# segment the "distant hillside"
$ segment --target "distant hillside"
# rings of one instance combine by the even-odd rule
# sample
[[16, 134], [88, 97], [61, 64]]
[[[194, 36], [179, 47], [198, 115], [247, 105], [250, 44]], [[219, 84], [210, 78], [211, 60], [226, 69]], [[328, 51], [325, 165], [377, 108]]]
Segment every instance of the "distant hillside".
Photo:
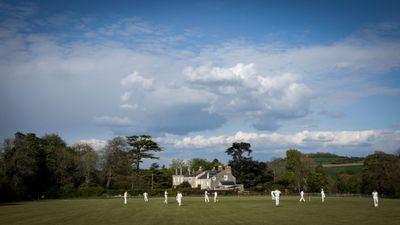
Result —
[[323, 153], [317, 152], [319, 153], [313, 153], [307, 154], [308, 157], [313, 159], [317, 164], [322, 164], [324, 172], [329, 175], [332, 175], [340, 173], [358, 174], [362, 172], [364, 158], [362, 157], [355, 157], [339, 156], [335, 154], [329, 153]]
[[364, 161], [364, 157], [355, 157], [339, 156], [335, 154], [330, 153], [326, 153], [319, 152], [317, 153], [313, 153], [305, 154], [310, 158], [311, 158], [318, 164], [342, 164], [357, 163], [361, 163]]

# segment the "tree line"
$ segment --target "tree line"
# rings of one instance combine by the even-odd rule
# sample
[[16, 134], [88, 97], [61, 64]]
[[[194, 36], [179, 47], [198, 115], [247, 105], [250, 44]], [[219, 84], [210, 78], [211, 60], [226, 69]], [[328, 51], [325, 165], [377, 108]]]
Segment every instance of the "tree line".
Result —
[[[108, 141], [105, 147], [100, 151], [96, 151], [88, 144], [79, 143], [68, 146], [62, 138], [55, 134], [49, 134], [39, 137], [32, 133], [22, 133], [18, 132], [12, 137], [4, 140], [0, 149], [0, 201], [31, 200], [45, 198], [59, 198], [118, 195], [129, 189], [131, 196], [145, 191], [155, 194], [161, 193], [166, 189], [172, 188], [172, 175], [179, 169], [197, 169], [201, 166], [205, 170], [226, 166], [217, 159], [210, 160], [199, 158], [194, 158], [188, 161], [181, 159], [173, 159], [168, 167], [155, 162], [147, 169], [140, 168], [144, 159], [158, 159], [157, 153], [163, 150], [149, 135], [116, 137]], [[231, 157], [228, 163], [238, 183], [243, 183], [246, 190], [263, 192], [277, 188], [291, 192], [298, 192], [302, 190], [309, 192], [318, 192], [322, 186], [327, 192], [342, 193], [369, 193], [375, 189], [383, 195], [395, 197], [400, 197], [400, 156], [383, 152], [376, 152], [364, 158], [364, 165], [361, 173], [355, 174], [347, 171], [333, 175], [326, 174], [321, 164], [317, 164], [312, 158], [296, 149], [287, 150], [285, 158], [275, 158], [267, 162], [260, 161], [253, 159], [251, 155], [252, 151], [250, 143], [234, 143], [226, 149], [226, 154]]]

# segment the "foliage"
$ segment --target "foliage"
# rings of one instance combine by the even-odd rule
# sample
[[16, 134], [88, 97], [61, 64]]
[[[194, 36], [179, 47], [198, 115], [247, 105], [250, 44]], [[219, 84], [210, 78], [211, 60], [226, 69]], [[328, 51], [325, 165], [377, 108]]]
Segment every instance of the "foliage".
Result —
[[[226, 151], [227, 154], [232, 156], [232, 160], [229, 161], [228, 165], [232, 168], [232, 172], [236, 179], [237, 183], [242, 183], [245, 188], [255, 188], [257, 185], [266, 183], [273, 179], [273, 175], [268, 170], [267, 163], [257, 161], [252, 159], [250, 155], [252, 151], [251, 148], [251, 144], [242, 142], [240, 143], [233, 143], [231, 147], [229, 147]], [[247, 153], [247, 157], [242, 155]], [[264, 189], [259, 186], [258, 190], [259, 189]]]
[[398, 156], [384, 153], [385, 152], [374, 152], [376, 153], [367, 156], [364, 162], [364, 171], [362, 177], [362, 189], [364, 193], [370, 193], [374, 190], [377, 190], [379, 193], [390, 196], [400, 197], [400, 159]]
[[[311, 172], [315, 171], [316, 166], [314, 161], [299, 151], [294, 149], [286, 150], [286, 154], [285, 169], [286, 169], [285, 176], [286, 181], [291, 184], [290, 188], [297, 192], [304, 188], [307, 184], [307, 177]], [[313, 174], [308, 178], [314, 178]], [[314, 182], [316, 180], [313, 180], [312, 184], [316, 184]]]
[[234, 142], [231, 147], [229, 147], [226, 151], [227, 154], [232, 156], [232, 159], [233, 161], [245, 159], [247, 158], [244, 156], [243, 156], [246, 152], [249, 157], [252, 151], [251, 149], [251, 145], [249, 143], [241, 142], [240, 143]]
[[213, 162], [208, 161], [207, 159], [198, 158], [194, 158], [188, 162], [190, 167], [191, 168], [196, 170], [201, 167], [204, 170], [211, 170], [213, 167]]
[[129, 179], [132, 173], [132, 166], [133, 162], [132, 155], [128, 151], [128, 147], [125, 139], [120, 137], [116, 137], [108, 141], [105, 147], [105, 153], [103, 166], [102, 168], [105, 179], [107, 189], [113, 188], [120, 189], [126, 189], [130, 186], [131, 180]]
[[306, 184], [304, 189], [308, 192], [317, 192], [322, 188], [320, 187], [324, 187], [326, 183], [324, 175], [320, 173], [313, 171], [311, 171], [307, 174], [306, 179]]
[[[0, 149], [0, 201], [6, 201], [29, 200], [45, 198], [65, 198], [110, 195], [119, 195], [127, 190], [132, 194], [136, 196], [146, 191], [152, 195], [162, 195], [164, 190], [171, 188], [172, 184], [172, 176], [177, 168], [185, 170], [189, 168], [197, 170], [200, 166], [205, 170], [216, 168], [224, 165], [217, 159], [210, 160], [199, 158], [194, 158], [190, 160], [173, 159], [169, 168], [162, 166], [155, 162], [147, 169], [140, 169], [139, 165], [143, 159], [158, 159], [152, 152], [158, 152], [162, 149], [147, 135], [126, 137], [118, 137], [111, 139], [100, 153], [87, 144], [76, 144], [69, 147], [57, 134], [49, 134], [39, 137], [32, 133], [16, 133], [14, 138], [5, 139]], [[304, 154], [298, 150], [291, 149], [286, 152], [286, 158], [277, 158], [267, 162], [255, 161], [251, 156], [252, 151], [250, 143], [241, 142], [232, 144], [225, 152], [232, 157], [228, 163], [238, 183], [242, 183], [247, 190], [259, 192], [276, 188], [291, 192], [298, 192], [301, 188], [308, 192], [318, 192], [322, 186], [329, 192], [350, 193], [362, 193], [369, 194], [376, 188], [381, 195], [387, 196], [400, 197], [400, 156], [380, 152], [376, 152], [366, 157], [363, 165], [348, 167], [340, 165], [328, 168], [314, 162], [315, 157], [323, 157], [335, 159], [347, 159], [352, 160], [356, 157], [344, 157], [326, 153]], [[198, 194], [202, 191], [196, 188], [192, 189], [188, 183], [178, 187], [187, 193]]]
[[186, 170], [188, 167], [187, 162], [186, 164], [185, 160], [179, 159], [172, 159], [171, 164], [170, 163], [169, 168], [174, 170], [181, 169]]
[[140, 167], [140, 162], [141, 164], [143, 159], [158, 159], [152, 152], [160, 152], [161, 150], [157, 143], [153, 141], [149, 135], [144, 135], [138, 136], [134, 135], [132, 136], [128, 136], [126, 137], [128, 145], [131, 146], [130, 152], [132, 155], [135, 167], [136, 167], [136, 171], [139, 171]]

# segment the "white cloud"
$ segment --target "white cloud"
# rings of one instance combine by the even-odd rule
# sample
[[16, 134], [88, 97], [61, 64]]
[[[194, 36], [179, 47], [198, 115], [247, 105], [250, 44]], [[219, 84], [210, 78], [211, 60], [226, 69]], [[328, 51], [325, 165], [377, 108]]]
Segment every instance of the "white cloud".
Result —
[[127, 88], [127, 89], [136, 87], [140, 87], [146, 90], [148, 90], [152, 88], [153, 86], [153, 79], [148, 79], [137, 74], [139, 73], [135, 72], [133, 73], [122, 79], [121, 78], [121, 82], [120, 82], [123, 88]]
[[95, 116], [93, 119], [96, 123], [100, 125], [115, 126], [128, 126], [132, 124], [132, 121], [127, 117], [106, 116]]
[[124, 102], [128, 101], [132, 94], [132, 92], [128, 91], [127, 92], [123, 92], [125, 93], [121, 96], [121, 100]]
[[[380, 95], [400, 96], [400, 89], [386, 87], [373, 82], [381, 73], [398, 69], [400, 65], [400, 42], [386, 39], [362, 40], [361, 35], [348, 40], [339, 40], [333, 44], [296, 46], [241, 42], [229, 43], [223, 40], [213, 46], [206, 47], [194, 41], [187, 45], [190, 40], [184, 35], [161, 29], [138, 19], [122, 19], [101, 25], [85, 23], [79, 28], [83, 37], [71, 35], [71, 30], [65, 29], [62, 33], [26, 31], [32, 24], [27, 20], [5, 21], [0, 28], [0, 66], [1, 102], [5, 107], [0, 122], [7, 125], [6, 130], [31, 129], [48, 129], [52, 127], [66, 127], [69, 133], [89, 127], [88, 132], [103, 130], [115, 132], [115, 126], [125, 127], [130, 126], [149, 133], [167, 132], [176, 133], [186, 133], [211, 130], [230, 125], [226, 121], [243, 121], [261, 130], [275, 130], [282, 126], [287, 131], [297, 130], [288, 120], [312, 116], [311, 111], [321, 112], [328, 101], [330, 112], [341, 111], [334, 107], [344, 101], [351, 103], [361, 97]], [[209, 143], [221, 142], [221, 138], [217, 138]], [[233, 131], [242, 127], [227, 127]], [[246, 134], [241, 134], [242, 138], [251, 138]], [[190, 138], [181, 144], [191, 143]], [[184, 46], [194, 46], [195, 51]], [[92, 127], [95, 123], [103, 127]], [[195, 139], [200, 142], [204, 136]], [[73, 109], [65, 113], [65, 108]], [[86, 33], [90, 38], [84, 39]], [[139, 107], [145, 110], [135, 110]]]
[[97, 151], [101, 151], [107, 144], [107, 141], [103, 140], [93, 139], [83, 139], [85, 140], [80, 140], [76, 142], [73, 144], [71, 145], [78, 144], [86, 144], [90, 145], [93, 149]]
[[128, 104], [124, 104], [119, 106], [122, 108], [127, 109], [134, 110], [139, 108], [139, 105], [136, 104], [132, 105]]
[[301, 82], [300, 76], [289, 73], [271, 76], [259, 74], [253, 63], [249, 64], [238, 64], [232, 67], [225, 68], [206, 66], [201, 66], [196, 68], [188, 67], [184, 70], [184, 74], [188, 77], [190, 83], [194, 89], [198, 89], [209, 93], [213, 95], [208, 108], [210, 112], [226, 116], [233, 114], [241, 114], [244, 118], [253, 122], [258, 129], [275, 129], [279, 126], [276, 120], [294, 118], [306, 116], [310, 110], [310, 100], [312, 92], [305, 84]]
[[189, 136], [180, 138], [177, 136], [174, 137], [170, 135], [163, 138], [161, 137], [157, 139], [163, 143], [172, 144], [177, 148], [182, 148], [186, 149], [195, 148], [203, 148], [218, 149], [223, 151], [234, 142], [246, 142], [251, 143], [258, 152], [266, 151], [271, 152], [278, 150], [282, 151], [291, 148], [297, 148], [300, 150], [311, 150], [316, 151], [320, 150], [327, 151], [335, 151], [338, 149], [345, 152], [369, 151], [380, 150], [393, 151], [397, 149], [400, 144], [400, 131], [396, 130], [362, 130], [360, 131], [305, 131], [289, 134], [245, 132], [239, 131], [233, 135], [227, 136], [223, 135], [206, 137], [200, 135], [192, 137]]

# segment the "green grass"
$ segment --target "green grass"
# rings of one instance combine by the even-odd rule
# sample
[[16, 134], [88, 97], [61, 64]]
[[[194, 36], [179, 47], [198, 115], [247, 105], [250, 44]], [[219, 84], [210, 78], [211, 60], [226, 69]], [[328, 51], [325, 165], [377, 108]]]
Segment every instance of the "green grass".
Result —
[[309, 225], [318, 224], [330, 225], [335, 224], [351, 224], [374, 225], [383, 224], [387, 225], [394, 224], [400, 224], [400, 199], [380, 199], [380, 208], [372, 208], [372, 198], [348, 198], [328, 197], [323, 205], [318, 197], [311, 198], [311, 202], [299, 203], [297, 197], [285, 196], [281, 197], [281, 206], [276, 208], [269, 195], [261, 197], [221, 197], [219, 203], [204, 203], [202, 197], [184, 197], [183, 206], [178, 207], [171, 197], [169, 205], [163, 205], [163, 198], [150, 198], [150, 203], [145, 203], [139, 198], [129, 199], [127, 206], [123, 204], [121, 199], [84, 199], [62, 200], [52, 200], [6, 204], [0, 205], [0, 225], [11, 225], [18, 224], [29, 225], [120, 225], [124, 224], [129, 225], [165, 224], [174, 225], [182, 224], [186, 225], [245, 224], [275, 224], [279, 225], [294, 224], [305, 224]]
[[334, 175], [339, 173], [343, 173], [358, 174], [362, 173], [363, 169], [363, 166], [339, 166], [335, 167], [324, 167], [323, 170], [325, 174], [330, 175]]

